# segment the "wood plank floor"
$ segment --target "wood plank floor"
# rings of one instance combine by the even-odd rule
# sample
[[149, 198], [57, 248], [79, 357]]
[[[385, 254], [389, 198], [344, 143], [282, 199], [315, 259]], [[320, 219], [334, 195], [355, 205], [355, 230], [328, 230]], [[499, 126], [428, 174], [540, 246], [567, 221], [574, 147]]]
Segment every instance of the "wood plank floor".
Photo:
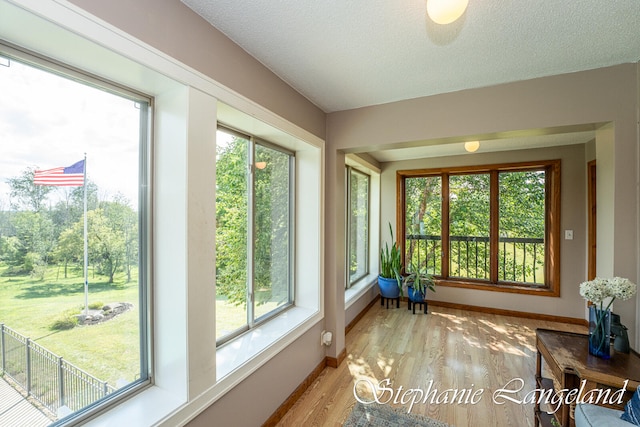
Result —
[[[277, 426], [341, 426], [355, 403], [354, 385], [358, 383], [357, 392], [360, 397], [372, 396], [369, 385], [389, 379], [389, 383], [382, 386], [390, 389], [380, 397], [385, 401], [401, 387], [400, 398], [407, 389], [420, 389], [426, 394], [436, 388], [441, 404], [429, 398], [427, 403], [417, 402], [410, 412], [425, 415], [456, 427], [495, 426], [533, 427], [533, 405], [508, 402], [501, 405], [494, 403], [493, 395], [496, 390], [503, 388], [515, 377], [524, 380], [522, 391], [508, 396], [520, 400], [535, 387], [535, 328], [544, 328], [586, 333], [586, 327], [430, 306], [428, 315], [418, 314], [412, 315], [404, 303], [400, 309], [385, 309], [376, 303], [346, 336], [347, 358], [337, 369], [327, 367], [281, 420]], [[445, 396], [453, 397], [452, 392], [446, 393], [446, 389], [457, 389], [459, 393], [466, 393], [466, 402], [471, 402], [470, 395], [482, 390], [476, 398], [477, 403], [443, 403]], [[398, 398], [398, 404], [389, 404], [404, 410], [409, 410], [409, 403], [402, 404]], [[508, 388], [513, 389], [520, 385], [514, 382]]]

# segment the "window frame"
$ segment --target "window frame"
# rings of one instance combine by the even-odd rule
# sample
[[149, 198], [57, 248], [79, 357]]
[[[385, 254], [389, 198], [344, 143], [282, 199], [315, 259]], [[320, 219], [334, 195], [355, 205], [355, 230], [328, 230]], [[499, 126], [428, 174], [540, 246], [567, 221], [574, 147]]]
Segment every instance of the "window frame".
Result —
[[[442, 286], [556, 297], [560, 297], [560, 201], [561, 179], [561, 161], [557, 159], [540, 161], [427, 169], [399, 170], [396, 174], [397, 204], [396, 209], [397, 240], [402, 252], [402, 264], [405, 265], [405, 243], [406, 239], [405, 224], [405, 179], [431, 176], [440, 176], [442, 180], [442, 191], [441, 195], [442, 207], [441, 245], [442, 275], [436, 277], [437, 284]], [[499, 172], [515, 172], [532, 170], [545, 170], [545, 253], [544, 286], [516, 282], [502, 281], [498, 279], [499, 209]], [[449, 195], [449, 175], [479, 174], [488, 172], [490, 180], [490, 280], [453, 277], [449, 276], [449, 197], [443, 195]]]
[[[247, 312], [247, 322], [242, 326], [220, 338], [216, 337], [216, 344], [218, 348], [272, 319], [295, 305], [295, 191], [295, 166], [296, 158], [295, 153], [276, 144], [243, 132], [218, 121], [217, 130], [248, 140], [247, 167], [249, 171], [247, 175], [247, 223], [247, 281], [251, 283], [247, 290]], [[255, 312], [255, 268], [253, 255], [255, 248], [255, 240], [254, 236], [255, 226], [255, 196], [254, 175], [255, 169], [254, 162], [256, 145], [262, 146], [289, 156], [289, 210], [288, 214], [289, 222], [289, 254], [288, 299], [287, 303], [280, 306], [271, 311], [256, 317]]]
[[[349, 165], [346, 165], [346, 185], [345, 189], [346, 199], [346, 220], [345, 224], [346, 242], [346, 285], [345, 289], [349, 289], [356, 283], [369, 275], [370, 271], [371, 228], [371, 217], [370, 213], [371, 209], [371, 175]], [[351, 173], [359, 174], [367, 178], [367, 206], [366, 219], [367, 229], [366, 244], [365, 265], [364, 272], [352, 280], [350, 274], [351, 246], [350, 242], [351, 234], [351, 199], [352, 195], [351, 190]]]
[[138, 157], [138, 243], [138, 281], [140, 374], [139, 378], [98, 400], [53, 422], [52, 425], [77, 425], [86, 421], [102, 411], [119, 404], [153, 384], [154, 378], [154, 368], [152, 352], [154, 341], [152, 330], [153, 320], [153, 235], [153, 176], [154, 166], [153, 161], [154, 97], [116, 82], [17, 45], [0, 38], [0, 57], [12, 60], [68, 80], [127, 99], [136, 104], [140, 111]]

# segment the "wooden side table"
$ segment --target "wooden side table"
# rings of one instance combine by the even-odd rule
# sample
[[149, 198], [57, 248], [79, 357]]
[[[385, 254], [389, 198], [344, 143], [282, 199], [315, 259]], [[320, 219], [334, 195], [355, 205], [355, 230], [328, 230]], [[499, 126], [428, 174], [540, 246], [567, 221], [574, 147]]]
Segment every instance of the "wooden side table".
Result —
[[[622, 410], [625, 402], [631, 398], [636, 389], [640, 384], [640, 357], [633, 353], [627, 354], [614, 352], [611, 359], [604, 360], [588, 354], [588, 335], [542, 329], [536, 329], [536, 346], [537, 350], [536, 365], [536, 380], [537, 388], [546, 390], [556, 388], [574, 390], [580, 390], [583, 379], [586, 383], [582, 389], [584, 393], [594, 389], [606, 390], [611, 388], [611, 393], [622, 389], [628, 379], [622, 405], [602, 405], [601, 401], [596, 404]], [[576, 403], [570, 405], [563, 403], [555, 414], [548, 414], [540, 408], [537, 393], [535, 408], [535, 426], [552, 426], [553, 417], [562, 427], [574, 427], [573, 411]], [[542, 365], [543, 361], [553, 378], [543, 378], [542, 373]]]

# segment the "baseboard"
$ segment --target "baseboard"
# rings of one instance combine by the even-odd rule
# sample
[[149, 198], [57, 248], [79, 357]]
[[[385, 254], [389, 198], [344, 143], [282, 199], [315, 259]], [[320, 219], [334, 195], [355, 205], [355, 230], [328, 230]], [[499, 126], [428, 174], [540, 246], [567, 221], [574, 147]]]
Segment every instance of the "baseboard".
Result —
[[584, 319], [569, 317], [551, 315], [535, 313], [517, 311], [462, 304], [439, 301], [429, 300], [428, 303], [432, 306], [437, 306], [455, 309], [480, 312], [489, 314], [493, 314], [532, 319], [539, 320], [572, 324], [584, 326], [588, 326], [588, 321]]
[[326, 357], [326, 365], [329, 367], [333, 368], [337, 368], [342, 362], [346, 357], [346, 348], [344, 348], [340, 353], [337, 358], [330, 357]]
[[361, 312], [357, 314], [354, 318], [345, 328], [345, 336], [350, 331], [367, 312], [374, 305], [380, 299], [380, 295], [377, 295]]
[[[326, 357], [305, 379], [294, 391], [263, 424], [262, 427], [272, 427], [276, 425], [293, 406], [296, 402], [304, 393], [307, 389], [319, 376], [326, 366], [336, 368], [343, 362], [346, 357], [346, 348], [344, 348], [336, 358], [330, 357]], [[374, 304], [381, 298], [377, 295], [345, 328], [345, 335], [349, 332]]]
[[316, 380], [327, 365], [327, 359], [326, 356], [303, 381], [280, 406], [262, 425], [262, 427], [272, 427], [277, 425], [278, 423], [304, 393], [311, 384]]

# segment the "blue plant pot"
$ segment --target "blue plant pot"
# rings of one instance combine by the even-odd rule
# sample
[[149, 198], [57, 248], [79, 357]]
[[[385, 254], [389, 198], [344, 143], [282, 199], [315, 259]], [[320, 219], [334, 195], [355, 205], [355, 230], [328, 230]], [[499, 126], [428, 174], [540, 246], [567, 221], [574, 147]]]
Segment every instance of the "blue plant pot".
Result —
[[412, 286], [408, 286], [408, 298], [413, 302], [420, 302], [424, 301], [424, 297], [425, 297], [424, 293], [420, 291], [416, 291]]
[[382, 297], [387, 298], [398, 298], [400, 294], [400, 289], [396, 279], [391, 279], [385, 278], [378, 276], [378, 283], [380, 291]]

